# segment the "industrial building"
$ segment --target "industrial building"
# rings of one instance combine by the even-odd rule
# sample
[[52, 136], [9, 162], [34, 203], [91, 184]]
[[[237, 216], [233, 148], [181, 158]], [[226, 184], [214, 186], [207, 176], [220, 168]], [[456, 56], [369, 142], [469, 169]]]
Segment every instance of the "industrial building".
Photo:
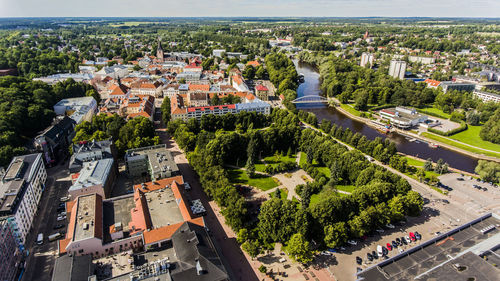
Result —
[[58, 102], [54, 107], [54, 112], [58, 115], [64, 115], [68, 116], [75, 121], [76, 124], [80, 124], [84, 121], [91, 121], [93, 116], [97, 113], [98, 109], [96, 100], [92, 97], [81, 97], [79, 98], [72, 98], [64, 99]]

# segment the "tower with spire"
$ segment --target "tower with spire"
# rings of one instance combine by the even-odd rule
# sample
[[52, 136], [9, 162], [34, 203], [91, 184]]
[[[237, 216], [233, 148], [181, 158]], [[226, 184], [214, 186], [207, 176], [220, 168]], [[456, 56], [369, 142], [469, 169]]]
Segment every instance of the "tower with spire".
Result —
[[156, 56], [158, 60], [159, 59], [163, 60], [164, 58], [164, 54], [161, 44], [160, 38], [158, 38], [158, 44]]

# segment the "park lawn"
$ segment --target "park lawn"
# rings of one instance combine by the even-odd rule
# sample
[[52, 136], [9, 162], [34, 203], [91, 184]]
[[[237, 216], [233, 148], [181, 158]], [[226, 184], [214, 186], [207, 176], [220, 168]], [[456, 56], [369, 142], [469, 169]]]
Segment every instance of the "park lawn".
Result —
[[481, 126], [473, 126], [469, 125], [467, 130], [461, 132], [453, 135], [449, 137], [449, 138], [457, 140], [470, 145], [489, 150], [500, 152], [500, 144], [497, 144], [481, 139], [479, 135], [480, 134]]
[[280, 196], [282, 200], [283, 200], [287, 199], [288, 194], [288, 190], [286, 188], [282, 188], [281, 190], [280, 188]]
[[232, 183], [249, 185], [261, 189], [259, 190], [265, 191], [273, 188], [279, 185], [274, 181], [272, 177], [259, 174], [255, 174], [255, 177], [250, 179], [247, 175], [245, 171], [240, 169], [227, 169], [229, 175], [229, 179]]
[[[330, 177], [330, 170], [328, 167], [320, 166], [318, 165], [317, 161], [313, 160], [313, 166], [315, 166], [318, 170], [318, 171], [322, 173], [328, 178]], [[307, 159], [307, 157], [305, 153], [304, 152], [300, 152], [299, 155], [300, 159], [299, 160], [299, 166], [301, 166], [306, 163]]]
[[407, 160], [408, 165], [413, 166], [419, 167], [423, 167], [425, 163], [424, 161], [418, 160], [413, 158], [407, 157], [405, 157]]
[[352, 193], [356, 187], [353, 185], [338, 185], [337, 184], [336, 189], [347, 192]]
[[452, 116], [451, 115], [442, 111], [442, 110], [435, 107], [429, 107], [431, 108], [420, 109], [416, 110], [419, 112], [430, 115], [432, 116], [433, 115], [444, 119], [448, 119]]
[[347, 104], [340, 104], [341, 108], [345, 110], [351, 114], [356, 116], [360, 116], [361, 114], [361, 112], [353, 108], [351, 105]]
[[254, 165], [255, 166], [255, 170], [260, 172], [264, 172], [265, 166], [267, 166], [259, 161], [260, 162]]
[[[312, 206], [318, 203], [326, 197], [324, 195], [321, 191], [320, 193], [314, 194], [311, 196], [310, 201], [310, 206]], [[333, 193], [329, 193], [331, 194], [335, 194], [336, 196], [343, 197], [348, 196], [348, 194], [341, 193], [335, 192]]]
[[427, 138], [435, 140], [455, 147], [471, 152], [479, 154], [481, 154], [489, 156], [498, 157], [500, 158], [500, 153], [493, 152], [484, 150], [479, 148], [471, 147], [470, 146], [455, 142], [454, 140], [444, 137], [426, 132], [423, 132], [421, 135]]
[[[294, 162], [296, 161], [296, 157], [297, 156], [293, 155], [289, 157], [287, 156], [283, 156], [279, 157], [279, 161], [275, 156], [271, 156], [265, 157], [262, 162], [262, 160], [259, 160], [255, 165], [255, 167], [256, 171], [263, 172], [264, 174], [264, 170], [266, 166], [266, 164], [274, 166], [277, 166], [279, 163], [284, 162]], [[264, 163], [265, 161], [266, 163], [265, 165]]]

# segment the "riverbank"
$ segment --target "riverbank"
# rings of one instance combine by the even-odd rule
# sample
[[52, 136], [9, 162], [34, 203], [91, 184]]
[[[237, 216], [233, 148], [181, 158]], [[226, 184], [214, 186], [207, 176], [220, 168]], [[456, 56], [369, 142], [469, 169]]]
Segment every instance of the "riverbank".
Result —
[[[418, 139], [425, 142], [430, 143], [435, 143], [450, 150], [479, 159], [491, 161], [500, 162], [500, 159], [496, 157], [480, 154], [465, 150], [438, 140], [427, 138], [423, 136], [407, 131], [395, 128], [394, 127], [393, 131], [405, 136]], [[362, 122], [366, 125], [375, 129], [379, 129], [379, 126], [373, 123], [371, 119], [366, 118], [355, 115], [344, 109], [340, 106], [335, 106], [334, 108], [343, 114], [352, 119]], [[339, 100], [332, 98], [336, 103], [340, 104]], [[461, 170], [455, 169], [459, 171]]]

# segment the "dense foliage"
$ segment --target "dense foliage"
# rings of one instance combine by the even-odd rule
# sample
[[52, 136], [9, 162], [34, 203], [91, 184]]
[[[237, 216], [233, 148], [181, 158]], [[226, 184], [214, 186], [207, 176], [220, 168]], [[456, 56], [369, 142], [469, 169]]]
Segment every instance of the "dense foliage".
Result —
[[60, 100], [66, 98], [84, 96], [86, 92], [92, 88], [91, 86], [71, 80], [64, 81], [51, 86], [41, 82], [31, 81], [22, 77], [15, 77], [8, 76], [0, 78], [0, 166], [7, 165], [13, 156], [26, 152], [24, 146], [28, 144], [37, 133], [42, 131], [50, 125], [55, 115], [52, 107]]
[[147, 118], [140, 116], [130, 120], [127, 122], [121, 117], [115, 114], [110, 116], [101, 113], [100, 115], [94, 116], [91, 122], [85, 121], [75, 127], [76, 136], [72, 139], [75, 143], [86, 140], [88, 141], [93, 140], [99, 141], [111, 138], [114, 142], [120, 155], [123, 155], [127, 149], [137, 148], [159, 144], [160, 141], [158, 136], [155, 136], [155, 130], [152, 122]]
[[480, 137], [485, 140], [500, 144], [500, 106], [495, 112], [493, 116], [489, 118], [489, 119], [484, 125], [481, 129], [480, 133]]

